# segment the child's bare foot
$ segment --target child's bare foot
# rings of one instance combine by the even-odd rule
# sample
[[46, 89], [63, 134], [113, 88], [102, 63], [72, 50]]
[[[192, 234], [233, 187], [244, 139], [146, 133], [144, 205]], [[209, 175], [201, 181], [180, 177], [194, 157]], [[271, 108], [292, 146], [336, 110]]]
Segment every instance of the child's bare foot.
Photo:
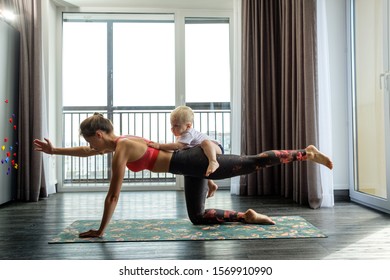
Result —
[[308, 159], [323, 165], [329, 168], [329, 169], [333, 169], [333, 163], [330, 158], [325, 155], [318, 150], [315, 146], [311, 145], [305, 149], [307, 153]]
[[213, 196], [214, 196], [214, 195], [218, 188], [218, 185], [215, 184], [213, 180], [208, 180], [208, 191], [207, 198], [209, 198]]
[[216, 171], [214, 170], [217, 170], [219, 166], [219, 163], [216, 161], [209, 161], [209, 163], [205, 176], [206, 174], [206, 177], [210, 175], [212, 173]]
[[244, 217], [244, 219], [246, 223], [253, 224], [270, 224], [272, 225], [276, 223], [269, 217], [265, 215], [261, 214], [258, 213], [251, 209], [249, 209], [245, 212]]

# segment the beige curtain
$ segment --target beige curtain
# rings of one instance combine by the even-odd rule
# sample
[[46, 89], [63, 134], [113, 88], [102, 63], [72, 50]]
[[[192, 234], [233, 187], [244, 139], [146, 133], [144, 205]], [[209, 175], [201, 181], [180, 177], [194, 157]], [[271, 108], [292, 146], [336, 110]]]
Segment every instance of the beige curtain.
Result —
[[[316, 42], [316, 0], [242, 0], [243, 39], [242, 54], [242, 150], [243, 154], [256, 154], [265, 150], [276, 149], [297, 149], [304, 148], [310, 144], [318, 145], [317, 115]], [[240, 189], [240, 195], [279, 195], [290, 198], [301, 204], [307, 204], [314, 208], [318, 208], [321, 203], [322, 195], [319, 168], [313, 164], [304, 162], [269, 168], [241, 178]]]
[[9, 10], [16, 14], [16, 19], [12, 24], [20, 33], [20, 71], [19, 94], [18, 131], [19, 139], [18, 151], [19, 159], [18, 181], [16, 193], [16, 199], [23, 201], [37, 201], [42, 197], [46, 197], [47, 193], [45, 183], [45, 175], [43, 169], [43, 163], [42, 154], [33, 151], [32, 142], [34, 138], [42, 138], [42, 129], [44, 120], [42, 82], [42, 60], [41, 1], [29, 0], [0, 0], [0, 8]]

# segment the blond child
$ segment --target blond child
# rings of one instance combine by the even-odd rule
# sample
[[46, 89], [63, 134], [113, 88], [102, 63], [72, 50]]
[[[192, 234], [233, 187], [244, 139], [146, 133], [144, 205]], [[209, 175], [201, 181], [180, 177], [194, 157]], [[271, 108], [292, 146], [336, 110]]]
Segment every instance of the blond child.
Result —
[[[163, 144], [151, 142], [148, 145], [154, 148], [164, 150], [176, 150], [194, 147], [195, 146], [200, 145], [209, 161], [205, 176], [209, 176], [213, 172], [218, 169], [219, 165], [216, 158], [216, 154], [223, 154], [223, 147], [216, 141], [210, 139], [207, 135], [196, 130], [193, 127], [194, 114], [191, 108], [187, 106], [180, 106], [171, 112], [170, 119], [172, 132], [176, 138], [176, 143], [167, 143]], [[218, 188], [218, 187], [213, 180], [208, 180], [208, 192], [207, 197], [212, 197]]]

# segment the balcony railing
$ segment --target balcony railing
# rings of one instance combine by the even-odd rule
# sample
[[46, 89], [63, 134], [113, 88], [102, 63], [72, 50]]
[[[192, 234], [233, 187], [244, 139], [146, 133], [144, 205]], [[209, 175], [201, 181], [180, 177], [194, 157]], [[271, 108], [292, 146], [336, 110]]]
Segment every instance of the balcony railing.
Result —
[[[112, 119], [115, 133], [119, 135], [134, 135], [146, 138], [156, 142], [166, 143], [175, 141], [174, 137], [171, 132], [170, 119], [170, 113], [173, 108], [143, 108], [116, 108], [113, 112], [108, 114], [98, 108], [84, 108], [81, 110], [78, 108], [64, 108], [63, 113], [63, 145], [66, 147], [78, 146], [87, 144], [83, 138], [79, 136], [79, 125], [83, 120], [97, 111], [102, 113]], [[112, 154], [107, 154], [84, 158], [65, 156], [63, 158], [63, 184], [74, 184], [105, 183], [109, 181], [111, 172], [110, 168], [112, 158]], [[231, 114], [229, 103], [228, 106], [211, 106], [212, 109], [197, 109], [196, 104], [190, 104], [195, 113], [194, 128], [204, 133], [208, 134], [211, 138], [216, 139], [223, 145], [226, 154], [231, 152], [230, 126]], [[175, 175], [168, 173], [154, 173], [147, 170], [135, 173], [127, 169], [124, 178], [124, 182], [175, 182]]]

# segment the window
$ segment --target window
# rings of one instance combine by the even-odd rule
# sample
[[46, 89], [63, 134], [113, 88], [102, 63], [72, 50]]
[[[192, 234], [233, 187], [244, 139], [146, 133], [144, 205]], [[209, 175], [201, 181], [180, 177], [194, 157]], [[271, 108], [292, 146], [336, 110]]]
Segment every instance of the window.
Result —
[[63, 26], [63, 105], [65, 109], [70, 106], [84, 107], [99, 106], [99, 108], [111, 112], [118, 106], [175, 106], [175, 81], [174, 18], [172, 14], [166, 15], [111, 14], [107, 15], [99, 14], [64, 13]]
[[107, 106], [107, 68], [107, 23], [93, 22], [71, 22], [64, 22], [63, 29], [63, 106], [75, 106], [79, 105], [98, 106]]
[[174, 28], [173, 21], [165, 22], [147, 22], [119, 22], [113, 24], [113, 87], [114, 97], [113, 102], [114, 106], [124, 106], [124, 100], [129, 100], [127, 105], [136, 106], [171, 106], [175, 104], [175, 64], [174, 41]]
[[230, 62], [229, 33], [229, 18], [201, 18], [187, 17], [185, 20], [185, 93], [187, 105], [199, 111], [195, 116], [194, 124], [195, 128], [207, 134], [221, 142], [227, 154], [231, 151], [230, 140]]
[[[178, 104], [179, 96], [184, 96], [184, 102], [195, 110], [195, 128], [216, 138], [223, 144], [226, 153], [230, 152], [230, 58], [229, 17], [184, 17], [184, 26], [177, 26], [174, 14], [137, 14], [63, 13], [63, 100], [64, 146], [71, 146], [84, 144], [78, 135], [78, 125], [86, 117], [97, 111], [104, 114], [113, 121], [115, 131], [119, 134], [131, 134], [144, 137], [158, 142], [173, 142], [174, 138], [170, 130], [169, 115], [171, 111]], [[74, 159], [64, 156], [63, 171], [63, 183], [108, 182], [110, 175], [109, 165], [110, 156], [105, 155], [90, 159]], [[128, 171], [124, 181], [175, 181], [175, 176], [168, 174], [153, 174], [148, 171], [136, 173]], [[184, 59], [178, 58], [177, 51], [185, 51]], [[186, 35], [182, 38], [176, 34], [179, 28]], [[178, 75], [183, 79], [183, 83], [177, 83]]]

